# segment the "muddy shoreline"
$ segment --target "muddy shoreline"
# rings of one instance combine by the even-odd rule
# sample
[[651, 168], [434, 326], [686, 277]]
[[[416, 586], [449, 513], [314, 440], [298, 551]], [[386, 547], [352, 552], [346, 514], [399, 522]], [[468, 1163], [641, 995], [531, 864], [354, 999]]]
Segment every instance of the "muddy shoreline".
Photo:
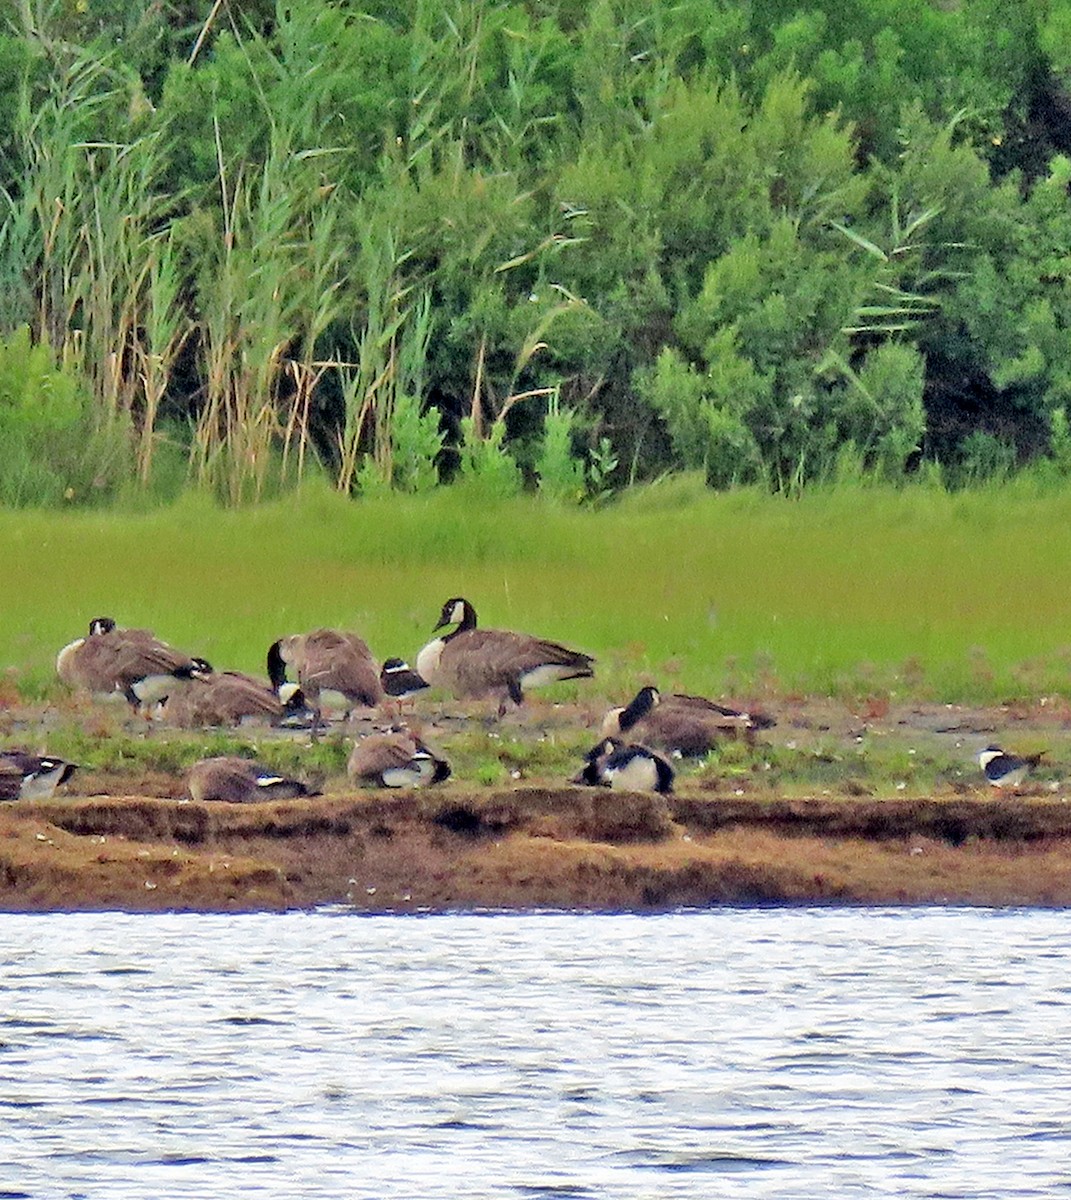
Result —
[[[348, 734], [338, 733], [335, 762], [316, 798], [257, 804], [196, 803], [184, 798], [183, 771], [173, 764], [218, 750], [218, 734], [133, 730], [84, 702], [5, 710], [0, 727], [11, 745], [44, 728], [53, 747], [67, 739], [98, 757], [50, 800], [0, 804], [0, 912], [95, 910], [241, 912], [347, 905], [365, 913], [538, 908], [641, 911], [725, 904], [934, 904], [1071, 906], [1071, 786], [1061, 764], [1071, 761], [1071, 705], [1060, 699], [985, 708], [781, 698], [770, 702], [780, 721], [755, 747], [734, 746], [705, 764], [681, 763], [674, 792], [666, 797], [573, 786], [565, 782], [597, 727], [602, 701], [570, 706], [534, 703], [510, 721], [468, 711], [425, 714], [424, 725], [454, 757], [455, 776], [443, 786], [413, 793], [354, 789], [343, 774]], [[992, 737], [1024, 750], [1050, 751], [1036, 777], [1017, 792], [989, 788], [973, 759]], [[315, 750], [300, 738], [284, 743], [262, 730], [250, 734], [249, 753], [282, 752], [305, 764]], [[500, 784], [480, 781], [488, 769], [498, 773]]]
[[121, 910], [230, 912], [280, 910], [342, 904], [364, 912], [545, 908], [642, 911], [723, 904], [940, 904], [1064, 906], [1071, 903], [1071, 805], [1054, 797], [764, 799], [688, 794], [665, 797], [569, 787], [526, 787], [501, 790], [365, 794], [242, 806], [137, 796], [84, 797], [5, 806], [0, 813], [0, 909], [7, 911]]

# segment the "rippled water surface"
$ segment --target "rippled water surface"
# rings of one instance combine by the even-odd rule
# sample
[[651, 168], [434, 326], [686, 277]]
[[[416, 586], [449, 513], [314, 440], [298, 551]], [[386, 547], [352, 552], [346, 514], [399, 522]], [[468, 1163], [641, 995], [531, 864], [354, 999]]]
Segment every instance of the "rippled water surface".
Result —
[[0, 915], [0, 1198], [391, 1197], [655, 1198], [696, 1197], [1071, 1197], [1071, 1000], [1067, 917], [1059, 912], [860, 910], [726, 910], [641, 917], [548, 914], [363, 917], [345, 913], [238, 916]]

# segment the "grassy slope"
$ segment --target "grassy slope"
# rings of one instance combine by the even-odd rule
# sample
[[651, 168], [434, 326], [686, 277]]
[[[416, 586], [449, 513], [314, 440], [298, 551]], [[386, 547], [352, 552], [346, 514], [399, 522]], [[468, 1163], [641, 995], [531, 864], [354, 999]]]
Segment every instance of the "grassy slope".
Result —
[[223, 665], [262, 671], [266, 646], [281, 634], [329, 623], [360, 631], [378, 655], [416, 655], [448, 595], [466, 594], [486, 624], [525, 629], [567, 641], [600, 657], [604, 692], [621, 695], [642, 680], [706, 691], [900, 692], [947, 700], [995, 699], [1063, 690], [1071, 657], [1071, 492], [1039, 495], [1024, 487], [952, 496], [928, 489], [814, 492], [795, 504], [752, 492], [703, 494], [684, 480], [653, 487], [600, 512], [555, 509], [530, 498], [492, 506], [447, 490], [429, 498], [352, 503], [320, 490], [251, 511], [223, 512], [196, 498], [141, 516], [112, 513], [0, 513], [0, 556], [5, 584], [0, 639], [0, 664], [15, 668], [24, 692], [49, 687], [56, 648], [83, 632], [90, 617], [109, 613], [125, 624], [147, 624], [171, 642]]

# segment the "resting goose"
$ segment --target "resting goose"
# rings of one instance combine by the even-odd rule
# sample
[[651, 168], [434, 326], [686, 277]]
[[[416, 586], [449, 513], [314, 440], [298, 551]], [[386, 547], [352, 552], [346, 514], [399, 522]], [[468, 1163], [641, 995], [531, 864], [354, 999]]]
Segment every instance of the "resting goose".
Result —
[[659, 793], [671, 793], [675, 774], [672, 767], [664, 758], [645, 746], [633, 743], [627, 745], [618, 738], [606, 737], [585, 755], [586, 765], [573, 782], [632, 791], [653, 791]]
[[328, 690], [340, 693], [352, 708], [360, 706], [378, 707], [385, 697], [376, 663], [366, 643], [356, 635], [328, 629], [320, 629], [309, 633], [293, 635], [279, 639], [269, 649], [267, 659], [268, 676], [277, 693], [286, 683], [288, 665], [292, 665], [297, 677], [297, 682], [314, 714], [313, 731], [318, 729], [321, 717], [321, 693]]
[[[477, 628], [477, 614], [470, 602], [460, 597], [446, 601], [433, 632], [450, 625], [455, 625], [454, 630], [426, 644], [417, 657], [416, 670], [431, 686], [444, 688], [456, 698], [477, 698], [492, 695], [507, 696], [517, 704], [522, 703], [525, 688], [563, 680], [593, 676], [595, 660], [590, 656], [545, 639], [516, 632]], [[500, 711], [504, 711], [504, 698]]]
[[174, 690], [161, 706], [160, 716], [168, 723], [181, 728], [202, 728], [208, 726], [236, 726], [248, 720], [261, 720], [276, 726], [289, 719], [298, 720], [307, 712], [304, 695], [296, 685], [286, 685], [291, 693], [284, 699], [266, 683], [242, 672], [223, 671], [192, 679], [188, 686]]
[[641, 689], [627, 706], [610, 710], [603, 719], [601, 730], [604, 737], [634, 733], [653, 745], [685, 755], [702, 755], [711, 749], [719, 739], [742, 736], [751, 741], [755, 730], [769, 728], [777, 723], [765, 713], [751, 713], [726, 707], [701, 697], [676, 694], [662, 697], [656, 688], [647, 686]]
[[321, 794], [299, 780], [284, 776], [253, 761], [233, 756], [223, 756], [201, 760], [190, 768], [187, 779], [189, 795], [196, 802], [212, 800], [236, 803], [244, 803], [314, 796]]
[[164, 700], [180, 682], [211, 674], [211, 665], [203, 659], [184, 654], [155, 637], [150, 631], [138, 629], [118, 629], [112, 617], [94, 618], [90, 625], [88, 635], [65, 646], [57, 656], [57, 673], [61, 680], [75, 688], [106, 696], [122, 694], [134, 709]]
[[409, 730], [394, 729], [388, 732], [371, 734], [356, 743], [348, 761], [347, 772], [351, 778], [366, 786], [417, 788], [441, 782], [450, 777], [451, 769], [445, 758]]
[[0, 801], [11, 801], [25, 799], [46, 799], [51, 797], [59, 785], [67, 781], [77, 768], [77, 765], [52, 756], [37, 756], [18, 750], [0, 751]]

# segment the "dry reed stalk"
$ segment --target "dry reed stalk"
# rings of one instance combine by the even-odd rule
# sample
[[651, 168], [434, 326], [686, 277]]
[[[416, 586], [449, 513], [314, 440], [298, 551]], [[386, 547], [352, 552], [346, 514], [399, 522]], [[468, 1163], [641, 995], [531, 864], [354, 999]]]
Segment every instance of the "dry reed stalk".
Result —
[[142, 391], [141, 425], [137, 451], [137, 473], [143, 485], [149, 482], [155, 445], [155, 424], [160, 405], [177, 358], [190, 332], [191, 324], [182, 308], [179, 295], [183, 280], [173, 239], [169, 236], [153, 245], [142, 317], [142, 335], [135, 343], [136, 368]]
[[[219, 191], [224, 201], [222, 226], [199, 279], [199, 345], [204, 366], [205, 400], [195, 430], [194, 460], [198, 480], [218, 490], [233, 505], [262, 497], [276, 446], [283, 444], [285, 469], [291, 440], [298, 437], [298, 470], [303, 472], [308, 440], [308, 406], [320, 369], [313, 366], [316, 340], [337, 317], [339, 254], [332, 237], [337, 191], [316, 186], [306, 164], [310, 154], [294, 154], [288, 131], [274, 127], [266, 159], [259, 168], [242, 171], [231, 183], [217, 129]], [[280, 412], [282, 387], [289, 377], [300, 381], [284, 417]]]

